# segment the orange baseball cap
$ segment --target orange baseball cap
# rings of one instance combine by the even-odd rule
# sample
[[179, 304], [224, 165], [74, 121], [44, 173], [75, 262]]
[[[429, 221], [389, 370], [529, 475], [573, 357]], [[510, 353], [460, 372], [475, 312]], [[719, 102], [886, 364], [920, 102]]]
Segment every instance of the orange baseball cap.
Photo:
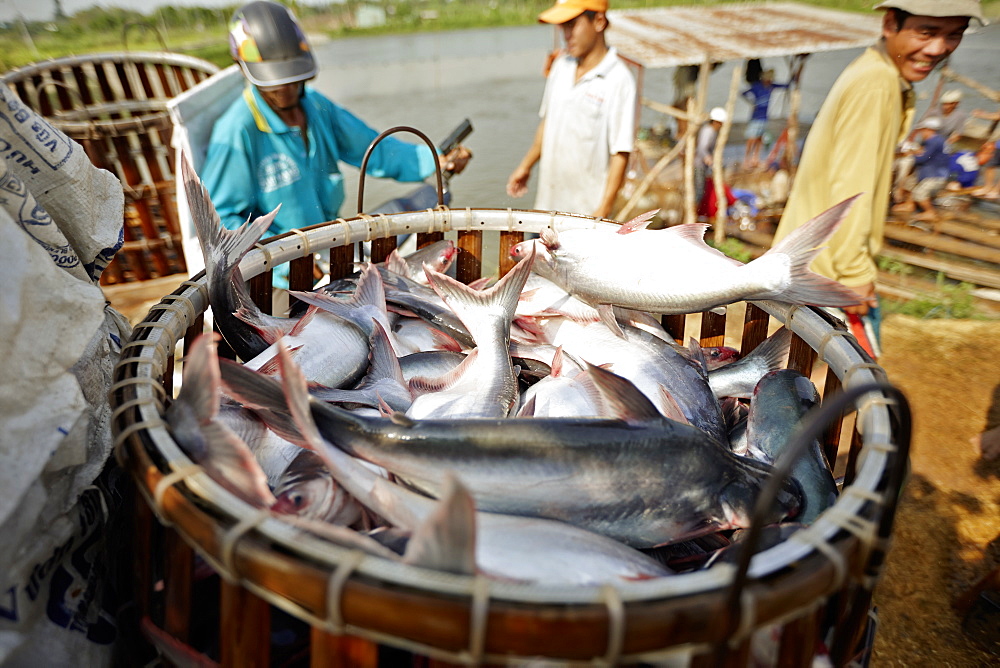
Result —
[[608, 4], [607, 0], [557, 0], [555, 5], [541, 13], [538, 17], [538, 21], [551, 24], [562, 24], [575, 18], [586, 11], [606, 12], [608, 8]]

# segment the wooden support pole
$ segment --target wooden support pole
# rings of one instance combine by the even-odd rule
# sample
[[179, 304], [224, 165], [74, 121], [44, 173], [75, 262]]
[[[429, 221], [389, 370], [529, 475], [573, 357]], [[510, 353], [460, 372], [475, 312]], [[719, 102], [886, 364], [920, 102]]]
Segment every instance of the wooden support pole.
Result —
[[[683, 144], [685, 149], [684, 172], [684, 223], [695, 223], [695, 206], [694, 171], [695, 145], [698, 123], [689, 121]], [[689, 98], [687, 104], [689, 118], [693, 113], [695, 104], [693, 100]]]
[[716, 210], [714, 232], [714, 240], [717, 245], [721, 244], [725, 239], [726, 235], [725, 223], [728, 218], [728, 201], [725, 195], [725, 167], [723, 155], [732, 125], [732, 120], [741, 77], [741, 72], [739, 67], [734, 66], [726, 106], [726, 118], [720, 129], [713, 155], [713, 183], [716, 199]]
[[674, 160], [687, 145], [687, 137], [690, 132], [690, 125], [689, 130], [685, 133], [684, 137], [673, 146], [668, 153], [661, 157], [658, 161], [647, 173], [623, 207], [614, 217], [618, 221], [628, 220], [636, 205], [662, 171]]

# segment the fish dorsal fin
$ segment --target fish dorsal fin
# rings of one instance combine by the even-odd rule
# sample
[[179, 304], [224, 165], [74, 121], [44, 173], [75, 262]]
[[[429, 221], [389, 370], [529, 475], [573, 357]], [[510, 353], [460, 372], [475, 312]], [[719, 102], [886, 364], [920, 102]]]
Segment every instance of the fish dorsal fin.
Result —
[[[272, 376], [279, 375], [279, 368], [278, 355], [276, 354], [258, 367], [257, 371], [263, 375]], [[290, 354], [297, 352], [302, 346], [300, 345], [289, 348]], [[284, 346], [283, 342], [281, 345]]]
[[473, 497], [451, 472], [446, 472], [443, 491], [439, 502], [427, 518], [417, 526], [412, 535], [403, 556], [404, 563], [462, 575], [473, 575], [476, 571], [475, 549], [476, 543], [476, 513]]
[[448, 372], [436, 378], [430, 378], [422, 376], [410, 378], [408, 386], [415, 399], [419, 395], [443, 391], [451, 387], [466, 374], [473, 365], [478, 356], [478, 349], [473, 349], [460, 364]]
[[559, 377], [564, 374], [565, 366], [564, 353], [561, 345], [557, 347], [552, 359], [550, 376], [555, 377]]
[[373, 319], [374, 328], [370, 340], [371, 351], [369, 357], [371, 362], [366, 379], [373, 381], [384, 379], [390, 379], [405, 387], [406, 383], [396, 354], [393, 349], [387, 333], [380, 322]]
[[600, 321], [604, 323], [618, 338], [626, 338], [624, 333], [615, 316], [614, 306], [610, 304], [601, 304], [597, 308]]
[[386, 312], [386, 306], [384, 286], [381, 275], [375, 266], [366, 262], [361, 271], [355, 292], [351, 301], [356, 306], [374, 306], [381, 312]]
[[316, 316], [319, 309], [315, 305], [310, 305], [299, 319], [294, 324], [289, 332], [289, 335], [294, 336], [300, 335], [309, 324]]
[[664, 417], [686, 424], [691, 423], [684, 413], [676, 399], [664, 386], [660, 386], [661, 411]]
[[558, 234], [552, 227], [546, 227], [541, 230], [540, 234], [540, 238], [543, 244], [550, 250], [554, 250], [559, 248], [559, 243]]
[[409, 266], [397, 249], [393, 249], [385, 261], [384, 265], [387, 270], [397, 274], [409, 277], [410, 273]]
[[199, 336], [192, 345], [184, 359], [183, 372], [183, 384], [176, 401], [185, 401], [194, 409], [196, 418], [200, 421], [210, 420], [218, 414], [219, 400], [221, 389], [221, 382], [217, 354], [217, 345], [220, 335], [215, 332], [209, 332]]
[[274, 324], [263, 324], [258, 316], [258, 313], [243, 306], [242, 306], [232, 313], [238, 319], [251, 327], [253, 327], [268, 344], [272, 344], [286, 334], [290, 332], [295, 323], [291, 321], [287, 321]]
[[587, 372], [600, 392], [604, 403], [608, 408], [613, 416], [632, 424], [641, 423], [651, 420], [660, 420], [662, 416], [650, 400], [630, 381], [612, 372], [588, 363], [586, 365]]
[[536, 396], [532, 395], [528, 400], [518, 411], [516, 417], [520, 417], [527, 418], [534, 417], [536, 409]]
[[659, 212], [659, 208], [639, 215], [624, 224], [618, 229], [617, 234], [623, 235], [640, 230], [644, 229], [649, 225], [653, 217]]
[[703, 350], [698, 340], [690, 336], [688, 349], [690, 354], [690, 358], [706, 375], [708, 372], [708, 364]]
[[431, 331], [431, 336], [435, 350], [447, 351], [459, 353], [463, 351], [462, 345], [456, 340], [444, 331], [434, 328]]
[[685, 223], [665, 228], [662, 233], [674, 235], [680, 239], [694, 243], [700, 246], [708, 246], [703, 239], [710, 225], [706, 223]]

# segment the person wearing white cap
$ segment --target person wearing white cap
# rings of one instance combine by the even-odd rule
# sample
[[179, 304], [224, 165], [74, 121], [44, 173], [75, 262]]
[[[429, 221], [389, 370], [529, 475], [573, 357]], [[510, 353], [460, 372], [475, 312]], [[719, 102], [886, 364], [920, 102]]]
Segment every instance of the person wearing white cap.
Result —
[[878, 355], [878, 299], [875, 292], [876, 258], [882, 246], [885, 221], [893, 178], [892, 169], [897, 145], [908, 136], [914, 109], [913, 83], [923, 80], [957, 49], [971, 20], [984, 23], [979, 0], [890, 0], [875, 6], [884, 11], [881, 29], [882, 38], [848, 66], [834, 84], [810, 129], [788, 200], [774, 237], [774, 244], [818, 214], [852, 196], [861, 194], [823, 251], [819, 253], [811, 265], [813, 271], [836, 280], [856, 291], [863, 300], [859, 306], [845, 308], [847, 320], [856, 321], [861, 318], [869, 339], [867, 348], [874, 357]]
[[615, 50], [606, 44], [605, 35], [608, 25], [606, 0], [558, 0], [554, 6], [538, 15], [539, 22], [560, 26], [567, 52], [554, 61], [548, 76], [539, 114], [541, 118], [531, 146], [508, 179], [506, 190], [511, 197], [524, 196], [535, 163], [540, 163], [535, 209], [578, 213], [602, 218], [608, 217], [623, 183], [634, 140], [636, 87], [634, 78]]
[[947, 137], [941, 132], [942, 122], [939, 117], [932, 116], [923, 120], [916, 128], [915, 136], [922, 146], [922, 150], [914, 157], [914, 163], [917, 169], [917, 184], [911, 194], [911, 199], [893, 207], [893, 211], [899, 213], [914, 212], [918, 205], [922, 211], [912, 216], [916, 219], [933, 221], [938, 218], [933, 202], [934, 196], [946, 185], [951, 167], [950, 158], [945, 149]]
[[962, 98], [962, 94], [960, 90], [956, 89], [951, 89], [944, 92], [940, 98], [940, 114], [941, 124], [940, 133], [946, 138], [956, 139], [956, 135], [961, 133], [968, 118], [968, 114], [958, 108]]
[[727, 119], [727, 112], [722, 107], [713, 107], [709, 113], [708, 120], [699, 130], [697, 138], [694, 163], [694, 176], [695, 200], [696, 206], [701, 202], [705, 194], [705, 183], [707, 178], [711, 177], [713, 157], [720, 128]]

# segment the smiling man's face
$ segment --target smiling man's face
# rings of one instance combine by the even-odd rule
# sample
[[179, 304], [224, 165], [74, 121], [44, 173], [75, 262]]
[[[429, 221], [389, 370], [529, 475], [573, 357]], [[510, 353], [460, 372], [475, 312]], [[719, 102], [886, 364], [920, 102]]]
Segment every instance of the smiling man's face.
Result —
[[969, 22], [968, 17], [933, 17], [913, 15], [907, 17], [902, 27], [897, 29], [895, 12], [887, 11], [884, 17], [882, 29], [887, 52], [903, 78], [911, 82], [923, 81], [939, 63], [949, 56], [960, 44]]

